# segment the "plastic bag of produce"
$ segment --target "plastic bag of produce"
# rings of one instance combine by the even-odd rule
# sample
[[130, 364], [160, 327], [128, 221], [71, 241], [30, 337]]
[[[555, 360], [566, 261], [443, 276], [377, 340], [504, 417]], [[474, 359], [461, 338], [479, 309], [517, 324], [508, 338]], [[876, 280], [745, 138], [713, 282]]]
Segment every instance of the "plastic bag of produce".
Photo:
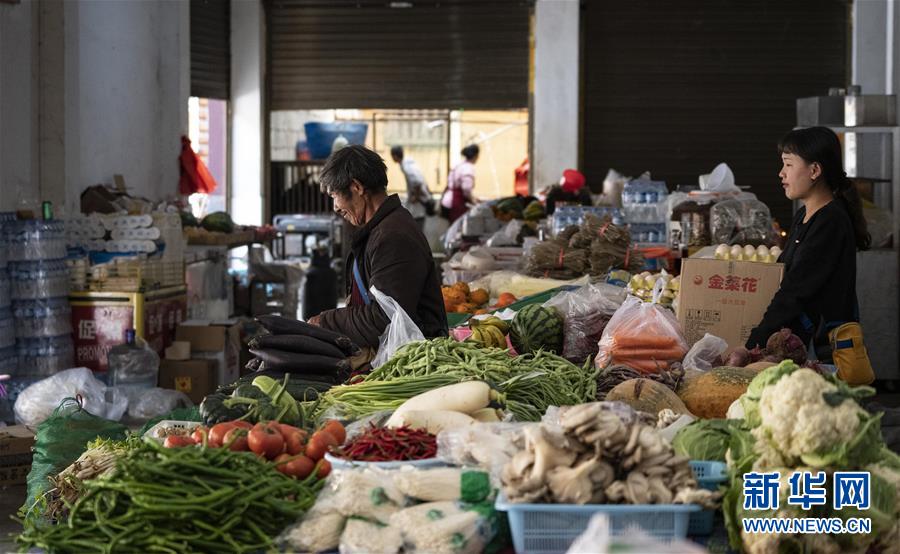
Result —
[[694, 543], [684, 539], [676, 539], [662, 542], [643, 531], [636, 524], [633, 528], [613, 530], [608, 515], [600, 513], [593, 516], [589, 522], [587, 528], [569, 547], [567, 554], [607, 554], [615, 552], [663, 552], [679, 554], [705, 554], [706, 549]]
[[127, 428], [118, 423], [95, 416], [85, 410], [80, 402], [73, 398], [66, 398], [58, 406], [36, 429], [32, 466], [27, 478], [27, 499], [23, 509], [29, 515], [43, 512], [36, 505], [49, 484], [48, 478], [61, 471], [73, 462], [85, 451], [87, 443], [97, 438], [123, 440], [127, 433]]
[[654, 290], [653, 302], [644, 302], [635, 297], [628, 297], [606, 326], [599, 344], [599, 351], [595, 361], [596, 367], [603, 368], [610, 364], [624, 365], [645, 373], [657, 373], [666, 368], [673, 362], [682, 361], [688, 350], [688, 345], [681, 332], [680, 327], [673, 313], [656, 302], [662, 291], [662, 283], [658, 282]]
[[727, 342], [720, 338], [710, 334], [706, 333], [703, 338], [696, 342], [684, 358], [683, 367], [687, 370], [709, 371], [710, 369], [724, 365], [724, 355], [728, 348]]
[[391, 526], [355, 518], [350, 518], [347, 522], [340, 540], [339, 550], [340, 554], [368, 554], [372, 553], [389, 554], [400, 552], [403, 546], [403, 538], [399, 530]]
[[65, 370], [33, 384], [20, 393], [14, 406], [15, 415], [18, 422], [30, 426], [36, 426], [49, 417], [65, 398], [80, 396], [83, 409], [96, 416], [115, 421], [121, 419], [128, 407], [127, 395], [119, 389], [107, 387], [93, 376], [93, 372], [86, 367]]
[[286, 529], [276, 540], [277, 544], [281, 545], [283, 551], [292, 552], [328, 552], [338, 549], [347, 518], [341, 514], [329, 509], [321, 509], [318, 504], [304, 516], [302, 521]]
[[132, 399], [129, 403], [128, 414], [130, 417], [142, 421], [151, 419], [171, 412], [179, 408], [189, 408], [193, 406], [193, 403], [185, 393], [178, 391], [155, 387], [141, 392], [140, 396]]
[[360, 517], [384, 523], [388, 522], [392, 514], [400, 510], [406, 504], [406, 500], [393, 481], [393, 476], [390, 472], [373, 468], [351, 469], [333, 471], [327, 488], [322, 491], [317, 502], [347, 517]]
[[622, 304], [626, 295], [623, 288], [603, 283], [586, 285], [569, 292], [561, 292], [542, 305], [555, 308], [564, 316], [564, 340], [562, 356], [574, 363], [583, 363], [586, 358], [595, 356], [599, 348], [598, 344], [603, 332], [611, 317]]
[[434, 502], [411, 507], [396, 513], [392, 518], [392, 527], [397, 527], [402, 533], [405, 543], [405, 552], [411, 553], [415, 552], [433, 554], [476, 554], [484, 551], [497, 532], [496, 516], [491, 504], [455, 504], [443, 502]]
[[396, 351], [411, 342], [424, 340], [424, 336], [421, 331], [404, 310], [393, 298], [383, 293], [373, 286], [369, 289], [372, 295], [390, 321], [385, 331], [380, 337], [378, 353], [372, 363], [372, 368], [376, 369], [388, 361]]
[[774, 233], [771, 215], [768, 206], [754, 198], [741, 198], [743, 199], [726, 200], [715, 204], [710, 211], [710, 222], [713, 244], [730, 244], [757, 245], [770, 243]]

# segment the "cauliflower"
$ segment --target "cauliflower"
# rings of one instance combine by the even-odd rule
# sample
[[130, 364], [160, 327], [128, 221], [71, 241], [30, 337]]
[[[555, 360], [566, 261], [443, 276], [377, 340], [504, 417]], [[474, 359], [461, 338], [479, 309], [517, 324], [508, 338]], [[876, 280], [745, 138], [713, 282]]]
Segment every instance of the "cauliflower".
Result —
[[[777, 449], [791, 465], [802, 457], [808, 458], [827, 453], [850, 443], [859, 434], [862, 420], [868, 415], [856, 402], [845, 400], [834, 406], [825, 399], [831, 393], [838, 393], [838, 388], [810, 369], [802, 368], [784, 377], [775, 385], [763, 389], [759, 405], [761, 425], [752, 431], [765, 455], [765, 442]], [[780, 460], [774, 457], [773, 461], [780, 464]]]

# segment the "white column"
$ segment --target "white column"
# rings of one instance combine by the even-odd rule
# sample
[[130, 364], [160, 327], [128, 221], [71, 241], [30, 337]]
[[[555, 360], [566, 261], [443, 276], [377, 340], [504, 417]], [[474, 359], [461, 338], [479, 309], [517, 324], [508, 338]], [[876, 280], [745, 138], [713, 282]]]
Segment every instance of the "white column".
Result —
[[230, 213], [238, 224], [261, 224], [264, 215], [263, 120], [264, 60], [265, 52], [264, 29], [264, 13], [260, 0], [232, 0], [231, 5], [231, 153], [231, 186]]
[[549, 184], [558, 182], [564, 169], [577, 168], [579, 148], [579, 81], [580, 61], [579, 57], [580, 11], [580, 0], [537, 0], [535, 8], [535, 30], [533, 118], [533, 141], [531, 166], [533, 187], [538, 190]]

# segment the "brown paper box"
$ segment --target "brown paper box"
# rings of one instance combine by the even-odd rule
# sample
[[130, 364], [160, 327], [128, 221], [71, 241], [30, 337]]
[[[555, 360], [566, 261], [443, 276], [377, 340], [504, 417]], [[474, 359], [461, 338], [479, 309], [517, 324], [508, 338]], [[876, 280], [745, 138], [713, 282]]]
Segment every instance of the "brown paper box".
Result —
[[708, 333], [724, 339], [731, 349], [743, 346], [753, 328], [759, 324], [770, 302], [779, 288], [783, 272], [783, 264], [705, 259], [692, 259], [683, 261], [677, 317], [687, 341], [692, 345]]
[[160, 387], [184, 392], [196, 404], [201, 403], [205, 396], [215, 391], [217, 386], [217, 364], [215, 360], [209, 359], [193, 359], [189, 360], [163, 360], [160, 365], [159, 382]]
[[0, 485], [7, 485], [22, 484], [26, 482], [26, 478], [31, 468], [33, 454], [31, 450], [35, 440], [34, 435], [25, 425], [17, 425], [0, 428]]

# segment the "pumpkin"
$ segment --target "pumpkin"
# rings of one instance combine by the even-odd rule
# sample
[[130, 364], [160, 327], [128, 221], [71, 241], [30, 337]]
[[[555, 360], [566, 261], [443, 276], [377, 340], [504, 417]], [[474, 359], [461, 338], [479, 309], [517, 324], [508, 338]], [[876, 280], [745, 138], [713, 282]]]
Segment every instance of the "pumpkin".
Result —
[[689, 410], [683, 401], [668, 387], [654, 380], [640, 378], [627, 380], [619, 384], [607, 393], [605, 400], [624, 402], [636, 410], [646, 412], [656, 416], [662, 410], [667, 408], [678, 414], [688, 414]]
[[445, 304], [458, 305], [467, 302], [467, 298], [465, 294], [460, 290], [455, 288], [442, 289], [442, 293], [445, 303]]
[[450, 287], [461, 292], [467, 298], [470, 292], [469, 287], [467, 283], [463, 281], [459, 281]]
[[702, 418], [725, 418], [729, 407], [732, 403], [745, 393], [750, 383], [757, 374], [756, 370], [748, 368], [723, 366], [715, 368], [698, 376], [684, 379], [677, 389], [677, 394], [691, 413]]
[[755, 362], [747, 365], [744, 369], [750, 369], [759, 372], [773, 366], [778, 365], [777, 363], [764, 361]]

